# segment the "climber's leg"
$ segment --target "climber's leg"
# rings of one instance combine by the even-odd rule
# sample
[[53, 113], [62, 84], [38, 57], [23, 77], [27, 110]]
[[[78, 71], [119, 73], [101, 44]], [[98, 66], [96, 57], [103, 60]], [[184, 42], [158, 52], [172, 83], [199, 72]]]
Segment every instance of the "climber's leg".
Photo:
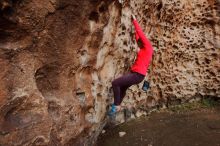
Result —
[[131, 86], [132, 85], [140, 83], [144, 78], [145, 76], [138, 73], [132, 72], [131, 72], [127, 74], [114, 80], [112, 83], [113, 90], [114, 94], [114, 103], [111, 108], [110, 112], [108, 114], [111, 116], [115, 115], [115, 113], [121, 109], [120, 105], [126, 93], [127, 88]]
[[122, 101], [126, 94], [126, 90], [130, 87], [128, 86], [123, 86], [122, 88], [121, 86], [120, 99], [120, 105]]
[[120, 105], [128, 87], [132, 86], [132, 85], [140, 83], [144, 78], [145, 76], [135, 72], [131, 72], [127, 74], [114, 80], [112, 83], [113, 90], [114, 94], [114, 104], [116, 105]]

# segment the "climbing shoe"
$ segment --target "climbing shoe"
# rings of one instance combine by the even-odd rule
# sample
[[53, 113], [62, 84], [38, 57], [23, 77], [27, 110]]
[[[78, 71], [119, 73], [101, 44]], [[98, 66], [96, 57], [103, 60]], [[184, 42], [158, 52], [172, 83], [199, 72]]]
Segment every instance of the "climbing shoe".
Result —
[[108, 113], [109, 116], [114, 116], [116, 114], [117, 110], [116, 105], [112, 104], [114, 105], [111, 105], [111, 108], [109, 112]]

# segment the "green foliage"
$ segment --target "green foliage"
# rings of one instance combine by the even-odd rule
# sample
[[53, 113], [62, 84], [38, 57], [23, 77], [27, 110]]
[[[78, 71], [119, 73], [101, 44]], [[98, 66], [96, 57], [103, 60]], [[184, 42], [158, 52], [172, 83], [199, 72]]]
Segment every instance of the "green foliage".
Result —
[[210, 98], [204, 98], [203, 100], [202, 98], [201, 104], [205, 107], [211, 107], [209, 108], [214, 107], [215, 107], [219, 105], [220, 105], [219, 102]]
[[170, 110], [174, 112], [178, 112], [187, 111], [195, 110], [203, 108], [213, 108], [217, 106], [220, 106], [220, 105], [219, 101], [217, 101], [211, 98], [206, 98], [202, 99], [202, 100], [190, 103], [185, 103], [178, 105], [176, 105], [169, 107], [169, 111]]
[[169, 109], [174, 112], [189, 111], [199, 109], [201, 107], [200, 103], [196, 102], [192, 103], [183, 103], [185, 104], [171, 106]]

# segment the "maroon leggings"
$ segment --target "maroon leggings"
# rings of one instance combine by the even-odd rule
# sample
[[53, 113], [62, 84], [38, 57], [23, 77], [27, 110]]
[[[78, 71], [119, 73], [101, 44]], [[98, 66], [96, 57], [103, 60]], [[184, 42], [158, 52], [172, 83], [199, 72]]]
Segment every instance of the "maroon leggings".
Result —
[[129, 73], [124, 75], [116, 79], [112, 82], [112, 86], [114, 94], [114, 104], [116, 105], [120, 105], [126, 93], [126, 90], [131, 86], [135, 84], [137, 84], [141, 82], [146, 77], [143, 75], [135, 72], [131, 72]]

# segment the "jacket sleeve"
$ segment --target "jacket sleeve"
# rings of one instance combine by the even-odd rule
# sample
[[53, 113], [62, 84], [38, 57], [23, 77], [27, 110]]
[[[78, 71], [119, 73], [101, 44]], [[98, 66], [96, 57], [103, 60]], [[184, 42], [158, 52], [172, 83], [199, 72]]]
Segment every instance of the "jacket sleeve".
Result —
[[138, 23], [137, 20], [133, 20], [134, 27], [135, 27], [136, 32], [135, 36], [136, 34], [135, 38], [136, 36], [136, 40], [137, 42], [137, 38], [141, 39], [142, 43], [143, 43], [144, 47], [149, 48], [149, 47], [152, 48], [152, 46], [150, 42], [145, 35]]

